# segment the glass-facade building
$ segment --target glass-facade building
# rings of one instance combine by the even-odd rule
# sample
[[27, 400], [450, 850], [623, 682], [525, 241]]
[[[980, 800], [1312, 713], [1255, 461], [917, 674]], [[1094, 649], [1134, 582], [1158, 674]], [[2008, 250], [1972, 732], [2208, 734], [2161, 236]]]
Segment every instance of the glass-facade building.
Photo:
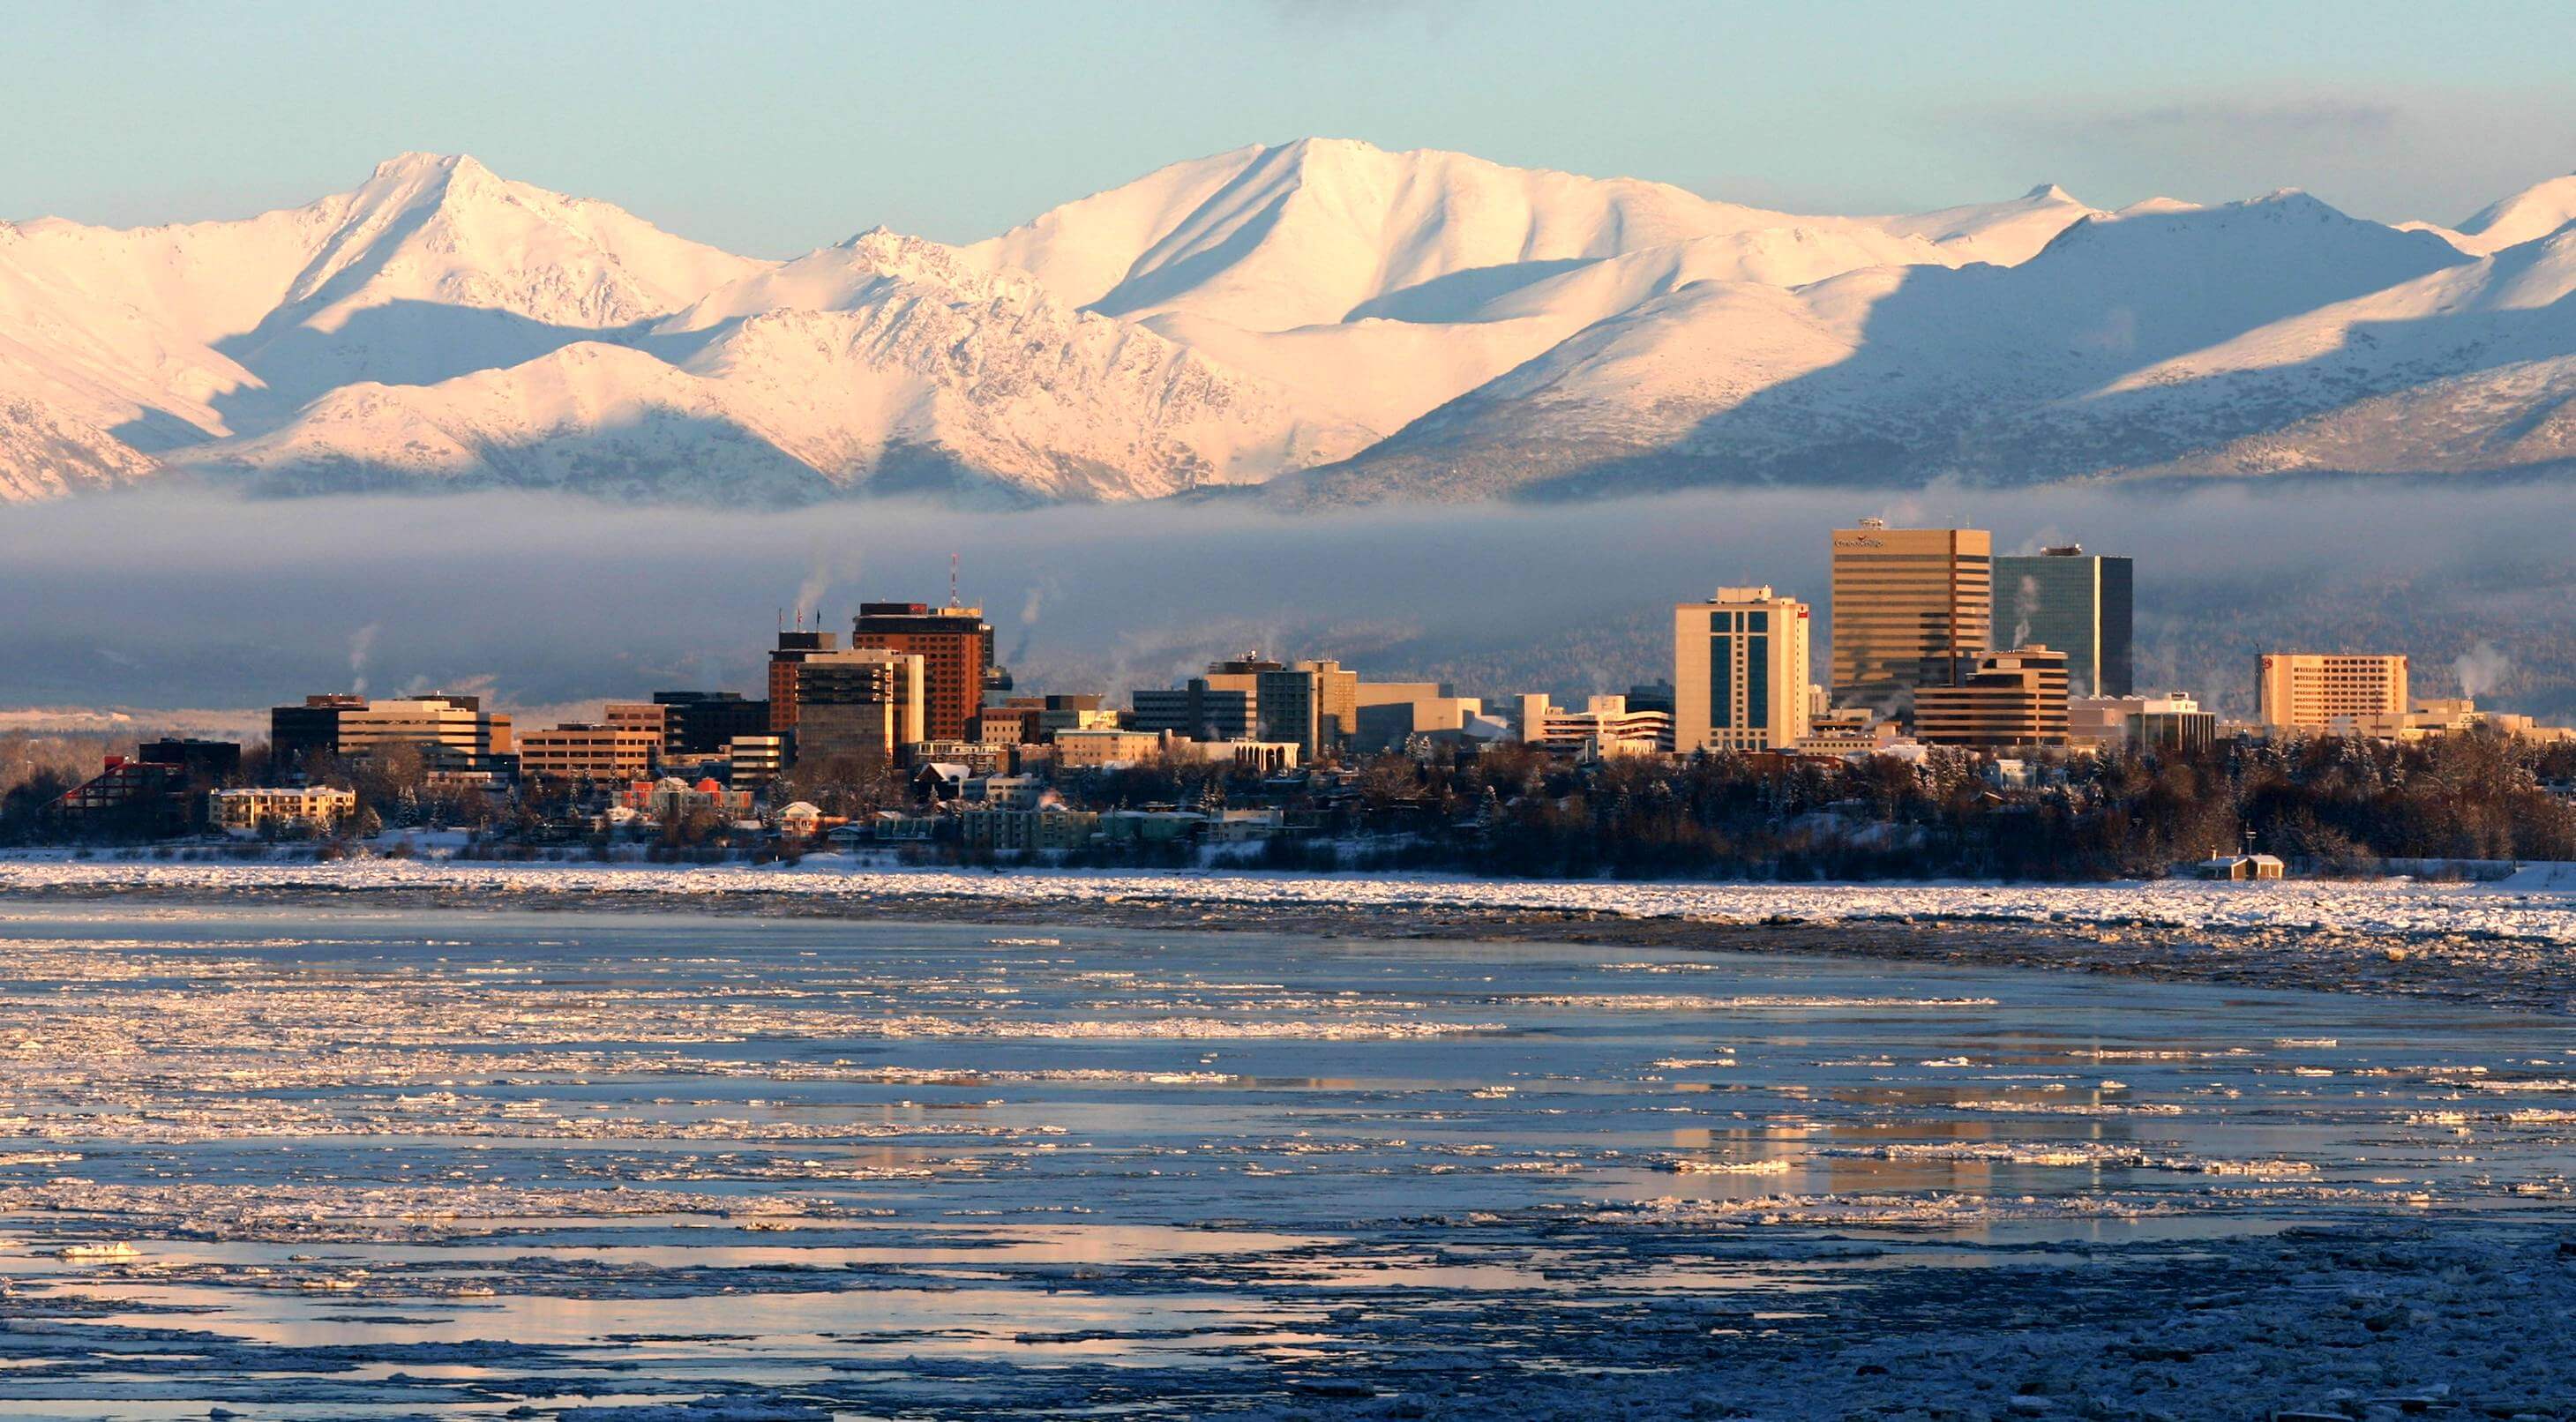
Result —
[[2081, 697], [2125, 697], [2133, 694], [2133, 560], [2126, 557], [2087, 555], [2078, 547], [2051, 549], [2037, 556], [2000, 556], [1993, 561], [1994, 643], [1999, 650], [2036, 645], [2067, 653], [2070, 695]]

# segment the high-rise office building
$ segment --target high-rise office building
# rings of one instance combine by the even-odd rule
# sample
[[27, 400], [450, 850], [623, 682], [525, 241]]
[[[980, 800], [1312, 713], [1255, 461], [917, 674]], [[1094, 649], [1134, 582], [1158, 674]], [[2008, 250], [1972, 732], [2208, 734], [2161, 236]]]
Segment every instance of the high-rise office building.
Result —
[[[1298, 744], [1302, 756], [1311, 759], [1320, 748], [1338, 747], [1357, 732], [1358, 673], [1344, 670], [1336, 660], [1308, 660], [1286, 667], [1271, 666], [1253, 672], [1259, 740]], [[1224, 674], [1212, 667], [1212, 677]]]
[[1885, 713], [1902, 711], [1917, 687], [1956, 685], [1990, 643], [1992, 616], [1991, 536], [1982, 529], [1891, 529], [1873, 518], [1832, 534], [1832, 693], [1836, 705], [1864, 705]]
[[799, 628], [795, 630], [780, 630], [768, 664], [768, 709], [767, 726], [770, 733], [782, 735], [793, 730], [798, 723], [797, 668], [808, 657], [836, 650], [839, 644], [834, 633]]
[[932, 738], [923, 731], [927, 718], [926, 659], [920, 654], [871, 647], [812, 653], [797, 665], [798, 725], [794, 740], [795, 757], [799, 762], [850, 755], [875, 764], [891, 763], [903, 748]]
[[2063, 653], [2041, 645], [1979, 655], [1973, 671], [1956, 686], [1915, 688], [1915, 737], [1926, 745], [1989, 746], [2068, 743], [2069, 735], [2067, 659]]
[[921, 740], [963, 740], [995, 677], [993, 629], [977, 608], [956, 606], [938, 607], [917, 603], [879, 602], [862, 604], [851, 633], [851, 648], [878, 648], [921, 656], [924, 670], [924, 702], [927, 728]]
[[1697, 750], [1757, 751], [1789, 748], [1807, 732], [1810, 671], [1810, 611], [1802, 601], [1776, 595], [1770, 586], [1719, 588], [1711, 601], [1677, 604], [1674, 614], [1673, 748], [1683, 754]]
[[2409, 662], [2404, 655], [2293, 654], [2267, 653], [2259, 658], [2259, 719], [2266, 726], [2286, 728], [2323, 728], [2343, 717], [2403, 715], [2409, 708]]
[[1994, 639], [2004, 646], [2043, 645], [2068, 654], [2071, 695], [2078, 697], [2127, 697], [2133, 689], [2133, 559], [2084, 553], [2080, 545], [2047, 548], [2038, 556], [2003, 556], [1993, 559]]

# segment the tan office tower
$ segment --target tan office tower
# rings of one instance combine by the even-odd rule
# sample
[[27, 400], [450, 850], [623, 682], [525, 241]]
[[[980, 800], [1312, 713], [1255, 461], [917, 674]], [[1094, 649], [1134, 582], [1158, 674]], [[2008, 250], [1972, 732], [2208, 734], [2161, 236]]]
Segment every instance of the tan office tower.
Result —
[[2259, 665], [2260, 723], [2274, 727], [2326, 727], [2340, 717], [2402, 715], [2409, 709], [2409, 659], [2399, 655], [2272, 654], [2262, 654]]
[[1835, 704], [1867, 706], [1885, 712], [1903, 711], [1916, 687], [1958, 685], [1990, 644], [1992, 612], [1991, 535], [1974, 529], [1890, 529], [1874, 518], [1832, 534], [1832, 691]]
[[1711, 601], [1676, 605], [1674, 629], [1674, 749], [1683, 755], [1700, 749], [1746, 751], [1786, 749], [1807, 733], [1811, 613], [1805, 604], [1762, 587], [1719, 588]]

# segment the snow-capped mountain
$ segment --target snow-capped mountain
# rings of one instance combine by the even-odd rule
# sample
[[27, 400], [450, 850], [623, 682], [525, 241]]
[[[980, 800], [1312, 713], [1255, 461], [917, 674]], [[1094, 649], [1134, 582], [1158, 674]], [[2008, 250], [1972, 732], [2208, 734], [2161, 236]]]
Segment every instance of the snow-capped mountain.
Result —
[[2304, 472], [2534, 472], [2576, 459], [2562, 408], [2576, 388], [2576, 176], [2537, 184], [2451, 227], [2365, 222], [2296, 192], [2211, 209], [2158, 200], [2106, 213], [2046, 184], [2013, 199], [1889, 217], [1803, 216], [1728, 203], [1652, 182], [1513, 168], [1468, 156], [1311, 138], [1179, 163], [961, 249], [876, 230], [784, 263], [737, 256], [666, 233], [621, 209], [502, 179], [470, 158], [403, 154], [348, 193], [245, 220], [114, 231], [51, 218], [0, 224], [0, 502], [149, 481], [207, 480], [271, 493], [504, 486], [571, 488], [607, 497], [772, 504], [895, 490], [998, 500], [1122, 500], [1265, 482], [1282, 501], [1589, 493], [1719, 481], [1909, 484], [1944, 475], [1994, 481]]
[[1403, 492], [1458, 497], [1517, 491], [1596, 493], [1715, 481], [1887, 485], [1949, 474], [2008, 483], [2093, 475], [2134, 461], [2136, 430], [2107, 427], [2096, 441], [2038, 441], [2012, 418], [2288, 317], [2471, 261], [2440, 238], [2351, 218], [2304, 194], [2288, 193], [2217, 209], [2158, 204], [2077, 222], [2021, 266], [1870, 268], [1793, 289], [1738, 282], [1690, 283], [1589, 327], [1535, 359], [1423, 418], [1353, 461], [1282, 487], [1283, 495], [1353, 499]]

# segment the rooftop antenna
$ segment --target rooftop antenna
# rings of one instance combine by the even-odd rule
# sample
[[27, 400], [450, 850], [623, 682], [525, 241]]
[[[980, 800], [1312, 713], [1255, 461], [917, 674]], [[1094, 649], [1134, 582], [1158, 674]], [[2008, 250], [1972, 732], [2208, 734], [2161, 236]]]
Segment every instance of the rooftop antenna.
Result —
[[950, 595], [947, 606], [951, 610], [959, 609], [962, 605], [959, 594], [959, 553], [952, 551], [951, 560]]

